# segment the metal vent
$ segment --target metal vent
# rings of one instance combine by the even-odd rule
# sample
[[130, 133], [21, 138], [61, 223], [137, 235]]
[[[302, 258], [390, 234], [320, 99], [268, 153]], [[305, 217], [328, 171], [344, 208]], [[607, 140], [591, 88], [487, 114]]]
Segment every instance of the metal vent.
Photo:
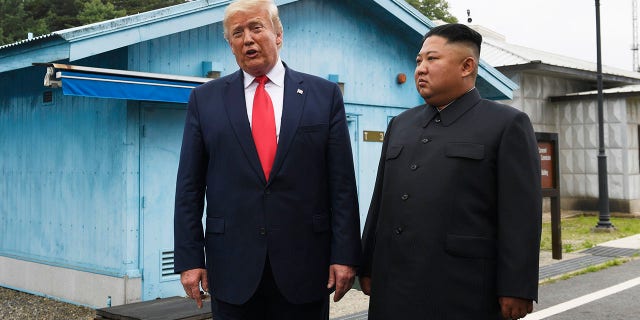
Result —
[[42, 97], [42, 103], [45, 104], [51, 104], [53, 101], [53, 92], [50, 90], [46, 90], [48, 91], [44, 91]]
[[174, 273], [174, 251], [172, 250], [170, 251], [161, 251], [160, 256], [160, 262], [161, 276], [162, 280], [173, 280], [180, 276]]

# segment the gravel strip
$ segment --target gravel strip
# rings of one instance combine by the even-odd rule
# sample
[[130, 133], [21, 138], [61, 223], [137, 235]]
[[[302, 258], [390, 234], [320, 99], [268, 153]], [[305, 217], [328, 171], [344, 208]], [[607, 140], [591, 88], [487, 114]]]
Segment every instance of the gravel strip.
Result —
[[40, 320], [93, 320], [95, 317], [95, 310], [85, 307], [75, 305], [10, 289], [2, 287], [0, 287], [0, 319], [7, 320], [23, 320], [27, 319]]

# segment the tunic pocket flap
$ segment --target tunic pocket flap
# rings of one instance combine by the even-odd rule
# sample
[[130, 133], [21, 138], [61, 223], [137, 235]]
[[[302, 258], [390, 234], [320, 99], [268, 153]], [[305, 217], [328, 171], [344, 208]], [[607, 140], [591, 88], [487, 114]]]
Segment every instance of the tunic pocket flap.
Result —
[[387, 160], [396, 159], [400, 154], [403, 148], [403, 146], [401, 145], [390, 145], [388, 148], [387, 152], [386, 157]]
[[206, 220], [206, 233], [216, 233], [220, 234], [225, 232], [225, 219], [220, 217], [208, 217]]
[[488, 238], [475, 236], [455, 235], [449, 234], [446, 239], [446, 251], [452, 255], [461, 257], [474, 258], [487, 258], [485, 259], [495, 258], [497, 250], [495, 240]]
[[447, 157], [457, 157], [475, 159], [477, 160], [484, 159], [485, 150], [485, 146], [481, 144], [469, 143], [448, 143], [445, 150]]

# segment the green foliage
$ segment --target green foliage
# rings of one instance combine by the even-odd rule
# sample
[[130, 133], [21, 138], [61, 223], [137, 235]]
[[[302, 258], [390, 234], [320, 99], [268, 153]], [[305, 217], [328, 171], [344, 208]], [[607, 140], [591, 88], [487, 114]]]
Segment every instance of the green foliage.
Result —
[[27, 33], [31, 32], [36, 36], [47, 32], [47, 27], [45, 22], [41, 20], [36, 20], [25, 8], [28, 1], [18, 0], [0, 0], [0, 44], [12, 43], [27, 38]]
[[404, 0], [411, 5], [419, 11], [428, 18], [432, 20], [440, 20], [444, 21], [448, 23], [457, 23], [458, 19], [449, 13], [449, 3], [445, 0]]
[[84, 3], [83, 7], [78, 16], [79, 22], [83, 24], [88, 24], [92, 23], [111, 19], [124, 16], [126, 15], [126, 10], [116, 10], [114, 4], [107, 2], [106, 4], [99, 0], [91, 0]]
[[124, 9], [128, 15], [131, 15], [144, 12], [175, 5], [186, 2], [185, 0], [146, 0], [142, 1], [138, 0], [112, 0], [109, 2], [113, 3], [116, 9]]
[[0, 0], [0, 45], [16, 42], [27, 38], [27, 34], [30, 32], [37, 36], [69, 28], [152, 10], [186, 2], [188, 0], [58, 0], [54, 1], [48, 0]]

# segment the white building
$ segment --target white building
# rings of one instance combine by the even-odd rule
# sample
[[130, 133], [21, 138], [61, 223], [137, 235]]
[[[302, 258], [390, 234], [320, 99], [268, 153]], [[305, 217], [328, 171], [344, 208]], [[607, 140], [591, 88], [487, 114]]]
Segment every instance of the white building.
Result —
[[[597, 89], [597, 67], [594, 63], [511, 44], [501, 35], [481, 27], [474, 26], [483, 36], [481, 59], [493, 66], [520, 86], [514, 91], [513, 100], [502, 101], [524, 111], [530, 116], [536, 131], [557, 133], [559, 148], [559, 179], [562, 209], [574, 210], [598, 211], [598, 183], [597, 158], [599, 145], [598, 132]], [[640, 173], [639, 164], [640, 86], [629, 86], [640, 83], [640, 73], [603, 66], [604, 110], [604, 130], [608, 177], [608, 189], [611, 211], [626, 213], [640, 212]]]

